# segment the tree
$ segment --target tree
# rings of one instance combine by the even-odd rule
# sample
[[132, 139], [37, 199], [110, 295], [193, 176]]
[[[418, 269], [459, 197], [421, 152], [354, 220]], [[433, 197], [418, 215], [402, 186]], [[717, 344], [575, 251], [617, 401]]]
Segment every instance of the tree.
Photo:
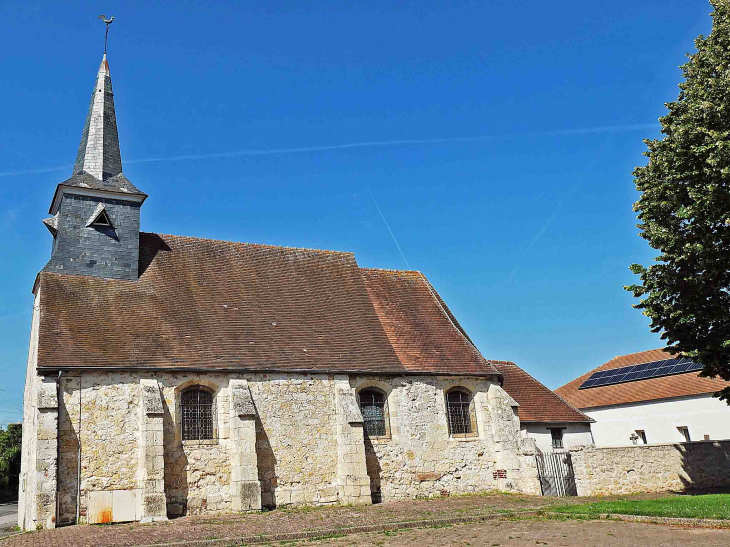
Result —
[[22, 427], [18, 425], [11, 425], [4, 431], [0, 428], [0, 499], [7, 497], [16, 497], [18, 492], [21, 457], [21, 449]]
[[[650, 327], [653, 332], [659, 332], [669, 347], [703, 365], [702, 376], [730, 379], [730, 0], [710, 0], [714, 10], [712, 31], [708, 37], [700, 35], [695, 41], [696, 53], [688, 55], [689, 61], [681, 67], [684, 78], [677, 101], [665, 104], [669, 112], [661, 120], [663, 139], [646, 140], [648, 163], [634, 170], [636, 188], [642, 193], [634, 208], [638, 214], [640, 234], [659, 254], [651, 266], [631, 265], [632, 272], [640, 276], [641, 283], [625, 287], [641, 300], [635, 306], [651, 319]], [[715, 394], [730, 403], [730, 387]]]

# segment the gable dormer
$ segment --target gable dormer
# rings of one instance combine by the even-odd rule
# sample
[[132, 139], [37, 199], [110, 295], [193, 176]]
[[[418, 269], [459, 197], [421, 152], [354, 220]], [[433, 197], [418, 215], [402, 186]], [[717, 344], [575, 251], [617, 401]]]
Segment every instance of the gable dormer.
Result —
[[43, 221], [54, 237], [51, 259], [43, 270], [60, 273], [130, 280], [138, 279], [140, 208], [147, 195], [138, 189], [123, 175], [109, 65], [104, 54], [98, 73], [76, 160], [71, 178], [58, 185], [49, 212], [52, 217]]

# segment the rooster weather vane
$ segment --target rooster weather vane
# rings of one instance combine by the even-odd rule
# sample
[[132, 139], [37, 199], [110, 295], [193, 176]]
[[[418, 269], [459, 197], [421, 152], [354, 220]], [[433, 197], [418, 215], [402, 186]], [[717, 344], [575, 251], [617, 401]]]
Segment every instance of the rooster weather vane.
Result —
[[109, 25], [114, 21], [114, 16], [113, 16], [109, 19], [107, 19], [105, 15], [101, 14], [98, 18], [104, 22], [106, 26], [105, 41], [105, 46], [104, 53], [106, 56], [107, 50], [107, 42], [109, 29]]

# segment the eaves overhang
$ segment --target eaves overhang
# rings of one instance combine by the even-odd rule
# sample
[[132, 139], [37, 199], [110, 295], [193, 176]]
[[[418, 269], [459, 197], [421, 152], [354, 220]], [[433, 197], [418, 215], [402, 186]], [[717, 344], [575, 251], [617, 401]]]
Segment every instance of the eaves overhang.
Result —
[[526, 420], [520, 419], [521, 424], [572, 424], [589, 423], [596, 423], [596, 420], [587, 416], [586, 419], [580, 420], [576, 419], [560, 420]]
[[147, 199], [148, 195], [143, 193], [134, 193], [119, 191], [96, 189], [91, 189], [62, 184], [58, 184], [49, 210], [49, 214], [54, 215], [57, 213], [63, 194], [67, 193], [72, 194], [86, 196], [103, 198], [120, 199], [127, 201], [136, 202], [142, 204]]
[[91, 371], [100, 372], [104, 371], [115, 372], [125, 371], [134, 372], [202, 372], [271, 373], [320, 374], [344, 374], [364, 376], [429, 376], [454, 377], [496, 378], [501, 380], [501, 373], [462, 373], [400, 370], [401, 371], [366, 371], [351, 369], [299, 368], [263, 367], [241, 367], [201, 365], [173, 366], [101, 366], [38, 366], [37, 371], [47, 373], [63, 371]]

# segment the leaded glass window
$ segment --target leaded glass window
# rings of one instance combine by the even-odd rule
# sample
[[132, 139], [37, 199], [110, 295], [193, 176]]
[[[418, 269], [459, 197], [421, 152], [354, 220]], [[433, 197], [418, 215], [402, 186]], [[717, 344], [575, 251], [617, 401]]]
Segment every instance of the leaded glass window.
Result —
[[472, 397], [468, 391], [460, 389], [455, 389], [447, 392], [447, 406], [449, 425], [451, 435], [460, 435], [472, 433], [471, 415], [470, 410]]
[[181, 400], [182, 422], [182, 440], [205, 440], [214, 438], [214, 423], [213, 394], [205, 388], [200, 386], [195, 386], [182, 392]]
[[385, 394], [378, 390], [372, 388], [363, 390], [359, 393], [360, 405], [364, 425], [365, 433], [371, 437], [386, 436]]

